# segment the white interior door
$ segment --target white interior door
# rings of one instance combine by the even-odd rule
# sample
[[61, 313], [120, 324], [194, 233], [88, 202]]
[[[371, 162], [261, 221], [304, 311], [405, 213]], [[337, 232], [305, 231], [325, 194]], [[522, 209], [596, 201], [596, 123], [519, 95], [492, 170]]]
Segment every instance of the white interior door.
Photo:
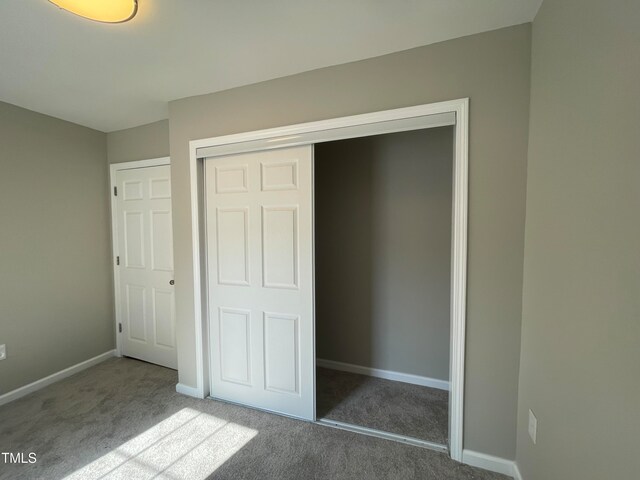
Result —
[[210, 158], [205, 161], [207, 224], [207, 247], [211, 360], [211, 393], [214, 397], [310, 420], [314, 420], [314, 350], [312, 208], [312, 146], [299, 147]]
[[124, 170], [119, 170], [116, 175], [116, 223], [119, 264], [117, 270], [119, 281], [119, 317], [121, 324], [121, 344], [122, 354], [171, 368], [177, 368], [175, 329], [175, 308], [173, 278], [173, 262], [170, 167], [168, 165]]

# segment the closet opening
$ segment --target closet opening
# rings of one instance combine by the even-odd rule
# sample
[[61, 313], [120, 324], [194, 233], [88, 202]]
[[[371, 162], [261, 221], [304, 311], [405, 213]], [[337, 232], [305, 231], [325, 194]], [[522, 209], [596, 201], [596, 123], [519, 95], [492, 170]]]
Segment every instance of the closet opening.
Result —
[[353, 427], [372, 434], [387, 434], [392, 438], [444, 449], [448, 448], [451, 325], [453, 176], [455, 125], [317, 143], [314, 148], [316, 399], [316, 419], [320, 422], [348, 428]]
[[[451, 458], [461, 462], [463, 448], [467, 254], [468, 177], [468, 99], [459, 99], [190, 141], [190, 185], [192, 218], [196, 387], [188, 394], [232, 402], [309, 421], [448, 452]], [[448, 397], [448, 414], [432, 399]]]

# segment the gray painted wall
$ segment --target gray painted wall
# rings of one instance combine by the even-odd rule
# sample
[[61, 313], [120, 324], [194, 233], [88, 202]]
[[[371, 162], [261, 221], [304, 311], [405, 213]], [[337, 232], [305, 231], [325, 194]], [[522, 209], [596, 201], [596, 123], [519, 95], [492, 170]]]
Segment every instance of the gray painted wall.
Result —
[[316, 347], [320, 358], [445, 380], [449, 380], [449, 358], [453, 135], [453, 126], [399, 133], [317, 144], [315, 150]]
[[[640, 1], [545, 0], [533, 26], [531, 121], [527, 191], [526, 234], [517, 459], [523, 477], [527, 480], [638, 478], [640, 467], [638, 451], [640, 426], [640, 228], [639, 216], [640, 202]], [[530, 407], [538, 417], [538, 437], [535, 446], [527, 435], [527, 415]]]
[[105, 134], [100, 132], [0, 102], [0, 342], [7, 345], [8, 358], [0, 363], [0, 395], [114, 348], [114, 330], [109, 242], [108, 189]]
[[362, 61], [322, 69], [217, 93], [170, 102], [170, 145], [171, 151], [179, 381], [189, 386], [196, 385], [195, 333], [193, 303], [192, 252], [188, 140], [466, 97], [470, 97], [470, 191], [468, 288], [464, 444], [466, 448], [506, 458], [515, 458], [515, 441], [520, 338], [527, 142], [529, 112], [530, 52], [530, 24], [470, 36]]
[[108, 163], [116, 163], [157, 158], [169, 156], [169, 123], [167, 119], [152, 123], [118, 131], [111, 132], [107, 134], [107, 153]]

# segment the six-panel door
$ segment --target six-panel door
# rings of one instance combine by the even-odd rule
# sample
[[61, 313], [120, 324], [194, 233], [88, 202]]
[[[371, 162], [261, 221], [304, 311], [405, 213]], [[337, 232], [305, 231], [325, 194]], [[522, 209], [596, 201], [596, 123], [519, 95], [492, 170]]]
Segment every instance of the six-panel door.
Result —
[[118, 269], [120, 296], [118, 308], [123, 329], [122, 342], [122, 354], [175, 369], [177, 364], [175, 328], [175, 302], [174, 298], [171, 199], [170, 166], [157, 166], [117, 171], [116, 177], [117, 185], [116, 210], [119, 264]]
[[211, 396], [218, 398], [310, 420], [314, 419], [313, 266], [312, 245], [312, 146], [291, 148], [211, 158], [205, 160], [207, 256], [208, 268], [211, 370]]

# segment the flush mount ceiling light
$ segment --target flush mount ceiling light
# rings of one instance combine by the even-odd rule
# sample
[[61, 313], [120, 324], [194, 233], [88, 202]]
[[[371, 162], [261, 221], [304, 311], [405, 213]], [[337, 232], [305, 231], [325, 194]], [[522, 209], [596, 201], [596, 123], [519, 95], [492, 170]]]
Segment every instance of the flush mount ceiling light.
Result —
[[120, 23], [125, 22], [131, 19], [136, 15], [137, 9], [137, 0], [48, 0], [53, 4], [76, 15], [96, 21], [108, 23]]

